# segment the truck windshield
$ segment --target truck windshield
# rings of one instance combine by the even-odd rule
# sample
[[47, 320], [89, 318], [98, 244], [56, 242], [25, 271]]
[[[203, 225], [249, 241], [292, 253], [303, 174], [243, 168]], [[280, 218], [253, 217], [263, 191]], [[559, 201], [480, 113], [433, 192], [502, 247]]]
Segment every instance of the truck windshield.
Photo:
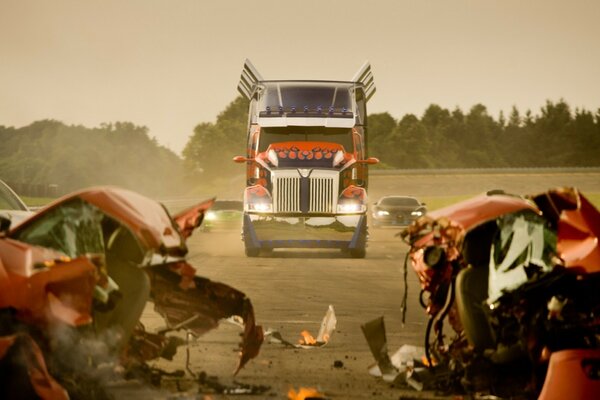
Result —
[[268, 106], [273, 110], [277, 110], [279, 106], [286, 110], [295, 108], [300, 112], [306, 107], [307, 110], [314, 110], [320, 107], [327, 112], [330, 106], [334, 111], [340, 111], [344, 109], [352, 112], [352, 98], [350, 92], [354, 85], [349, 83], [313, 82], [269, 82], [264, 84], [264, 91], [261, 97], [261, 111], [266, 110]]
[[301, 127], [293, 127], [278, 127], [262, 128], [259, 141], [259, 152], [265, 152], [270, 144], [293, 141], [302, 141], [321, 142], [334, 143], [342, 145], [345, 151], [349, 152], [353, 151], [352, 129], [348, 128]]

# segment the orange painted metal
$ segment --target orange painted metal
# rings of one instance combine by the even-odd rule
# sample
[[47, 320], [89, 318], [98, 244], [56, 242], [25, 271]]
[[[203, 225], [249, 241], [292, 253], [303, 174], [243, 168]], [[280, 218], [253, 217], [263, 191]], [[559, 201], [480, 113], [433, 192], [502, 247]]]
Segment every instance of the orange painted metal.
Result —
[[[82, 257], [62, 262], [64, 255], [48, 249], [30, 245], [10, 239], [0, 239], [0, 309], [9, 308], [15, 309], [19, 319], [26, 323], [46, 325], [51, 323], [60, 322], [73, 326], [79, 326], [91, 322], [91, 307], [93, 294], [97, 276], [96, 266], [86, 257]], [[52, 260], [52, 265], [48, 268], [42, 262]]]
[[558, 236], [557, 251], [564, 262], [566, 267], [578, 267], [582, 269], [587, 273], [595, 273], [600, 272], [600, 214], [589, 201], [582, 195], [578, 193], [577, 209], [573, 210], [566, 210], [562, 211], [558, 224]]
[[271, 144], [269, 147], [270, 150], [274, 150], [277, 154], [279, 158], [285, 159], [286, 158], [304, 160], [319, 159], [329, 159], [338, 151], [342, 151], [343, 147], [339, 144], [326, 142], [306, 141], [295, 141], [293, 142], [284, 142]]
[[160, 203], [134, 192], [124, 189], [113, 187], [95, 187], [72, 193], [60, 198], [43, 208], [15, 229], [21, 229], [44, 215], [46, 211], [53, 209], [70, 200], [79, 198], [97, 207], [111, 217], [128, 227], [136, 236], [141, 245], [148, 249], [161, 250], [166, 253], [179, 255], [185, 252], [185, 240], [179, 233], [176, 226]]
[[539, 211], [534, 203], [523, 198], [514, 196], [497, 194], [493, 195], [483, 194], [472, 198], [441, 209], [430, 212], [428, 216], [433, 219], [446, 218], [463, 229], [468, 230], [480, 224], [491, 220], [499, 216], [518, 211], [528, 209], [539, 213]]
[[173, 216], [174, 221], [176, 222], [183, 237], [187, 239], [201, 223], [206, 212], [214, 203], [216, 199], [214, 198], [208, 200], [184, 210]]
[[[23, 333], [13, 335], [0, 337], [0, 360], [7, 357], [10, 352], [16, 357], [24, 368], [34, 392], [43, 400], [68, 400], [69, 398], [66, 390], [59, 384], [54, 379], [47, 370], [43, 355], [39, 347], [33, 339], [28, 335]], [[19, 392], [14, 394], [11, 389], [1, 388], [0, 394], [4, 394], [10, 398], [23, 398], [24, 388], [13, 388]], [[9, 394], [4, 391], [9, 389]]]
[[552, 353], [545, 382], [538, 400], [561, 400], [565, 399], [580, 400], [597, 399], [600, 394], [600, 379], [598, 379], [598, 368], [600, 365], [600, 349], [572, 349], [570, 350], [564, 350]]

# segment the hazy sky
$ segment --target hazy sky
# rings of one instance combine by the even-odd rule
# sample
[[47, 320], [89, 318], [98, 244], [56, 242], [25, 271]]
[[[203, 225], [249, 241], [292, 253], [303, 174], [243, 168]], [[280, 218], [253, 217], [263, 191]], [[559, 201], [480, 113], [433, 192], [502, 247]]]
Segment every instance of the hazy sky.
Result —
[[350, 79], [365, 60], [371, 62], [378, 90], [369, 105], [369, 113], [387, 111], [397, 118], [409, 112], [419, 115], [433, 102], [445, 107], [469, 109], [474, 103], [484, 103], [495, 117], [501, 109], [508, 113], [512, 105], [537, 113], [546, 100], [566, 99], [572, 106], [596, 110], [600, 105], [600, 1], [508, 0], [442, 0], [438, 1], [416, 0], [304, 0], [300, 1], [242, 0], [134, 0], [0, 0], [0, 125], [19, 127], [44, 118], [93, 127], [103, 122], [128, 121], [147, 126], [160, 143], [180, 152], [198, 122], [214, 122], [217, 114], [237, 95], [236, 88], [244, 59], [249, 57], [265, 79]]

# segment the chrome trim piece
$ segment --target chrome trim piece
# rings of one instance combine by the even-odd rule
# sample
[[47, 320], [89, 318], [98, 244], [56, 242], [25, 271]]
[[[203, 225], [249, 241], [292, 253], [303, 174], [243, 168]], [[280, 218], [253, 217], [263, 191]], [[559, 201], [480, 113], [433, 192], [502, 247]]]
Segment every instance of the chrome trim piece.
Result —
[[278, 217], [270, 215], [257, 215], [249, 214], [248, 217], [251, 223], [257, 239], [259, 242], [273, 240], [309, 240], [332, 241], [343, 241], [350, 242], [352, 239], [360, 222], [361, 215], [329, 217]]
[[355, 125], [355, 118], [316, 117], [292, 117], [288, 118], [284, 115], [279, 117], [258, 117], [257, 122], [261, 127], [276, 127], [299, 126], [320, 126], [334, 128], [353, 128]]

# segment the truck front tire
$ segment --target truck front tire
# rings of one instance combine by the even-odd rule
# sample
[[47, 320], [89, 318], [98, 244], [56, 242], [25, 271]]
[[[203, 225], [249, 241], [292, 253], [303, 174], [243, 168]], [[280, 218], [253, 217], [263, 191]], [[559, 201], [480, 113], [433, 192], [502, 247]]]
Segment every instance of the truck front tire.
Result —
[[366, 249], [363, 247], [359, 247], [361, 248], [355, 248], [350, 250], [350, 254], [352, 258], [365, 258], [366, 254]]
[[251, 247], [245, 247], [245, 255], [248, 257], [258, 257], [260, 253], [260, 249], [259, 248]]

